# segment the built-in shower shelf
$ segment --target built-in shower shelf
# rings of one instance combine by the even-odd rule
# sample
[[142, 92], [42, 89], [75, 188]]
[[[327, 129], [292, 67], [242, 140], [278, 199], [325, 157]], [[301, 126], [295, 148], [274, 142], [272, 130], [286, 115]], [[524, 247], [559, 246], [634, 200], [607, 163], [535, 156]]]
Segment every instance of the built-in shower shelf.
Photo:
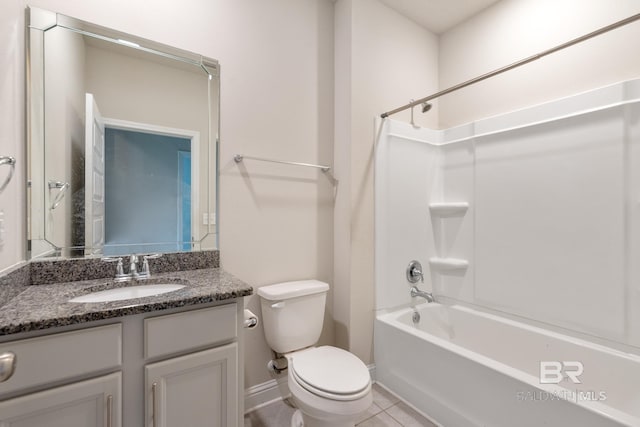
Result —
[[429, 263], [431, 268], [435, 270], [463, 270], [468, 268], [469, 262], [463, 259], [449, 258], [438, 258], [434, 257], [429, 259]]
[[450, 202], [448, 203], [433, 203], [429, 204], [429, 209], [432, 214], [445, 217], [446, 216], [461, 216], [465, 214], [469, 207], [469, 202]]

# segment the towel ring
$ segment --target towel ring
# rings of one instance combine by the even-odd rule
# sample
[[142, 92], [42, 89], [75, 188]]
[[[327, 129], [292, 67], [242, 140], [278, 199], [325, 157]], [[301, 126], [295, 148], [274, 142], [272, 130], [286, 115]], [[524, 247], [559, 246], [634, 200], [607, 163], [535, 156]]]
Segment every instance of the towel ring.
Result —
[[51, 210], [56, 209], [62, 201], [65, 195], [66, 190], [70, 187], [70, 184], [66, 182], [56, 181], [49, 181], [48, 186], [50, 190], [55, 189], [59, 189], [59, 190], [54, 199], [51, 205]]
[[14, 174], [16, 161], [14, 157], [6, 156], [0, 156], [0, 166], [5, 164], [10, 166], [10, 171], [7, 177], [4, 182], [0, 185], [0, 194], [7, 187], [12, 178]]

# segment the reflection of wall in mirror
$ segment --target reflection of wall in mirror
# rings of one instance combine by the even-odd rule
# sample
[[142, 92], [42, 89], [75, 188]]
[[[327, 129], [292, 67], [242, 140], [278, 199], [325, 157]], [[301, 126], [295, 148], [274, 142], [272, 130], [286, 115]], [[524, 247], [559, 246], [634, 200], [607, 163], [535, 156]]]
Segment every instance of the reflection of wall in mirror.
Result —
[[[33, 212], [44, 214], [47, 239], [60, 246], [67, 247], [75, 244], [74, 231], [79, 229], [74, 225], [72, 195], [84, 188], [84, 138], [85, 48], [81, 35], [57, 28], [53, 28], [46, 33], [45, 70], [45, 133], [46, 137], [44, 150], [45, 162], [44, 188], [45, 197], [33, 204], [42, 212]], [[60, 204], [52, 211], [51, 204], [59, 189], [49, 189], [46, 185], [48, 181], [56, 181], [67, 182], [71, 184]], [[33, 247], [35, 257], [48, 248]]]
[[[118, 51], [99, 47], [91, 43], [86, 44], [86, 90], [94, 94], [104, 117], [148, 124], [196, 131], [200, 133], [200, 198], [200, 212], [197, 218], [202, 218], [204, 213], [215, 212], [215, 150], [208, 148], [209, 117], [208, 82], [201, 68], [193, 66], [191, 70], [181, 63], [176, 63], [174, 67], [166, 61], [152, 58], [141, 59], [137, 57], [123, 54]], [[209, 228], [200, 221], [199, 237], [205, 235]], [[215, 248], [215, 240], [208, 239], [209, 244], [203, 244], [202, 248]], [[210, 164], [212, 176], [207, 181]], [[217, 124], [213, 122], [212, 129], [217, 129]], [[207, 200], [211, 208], [207, 207]]]

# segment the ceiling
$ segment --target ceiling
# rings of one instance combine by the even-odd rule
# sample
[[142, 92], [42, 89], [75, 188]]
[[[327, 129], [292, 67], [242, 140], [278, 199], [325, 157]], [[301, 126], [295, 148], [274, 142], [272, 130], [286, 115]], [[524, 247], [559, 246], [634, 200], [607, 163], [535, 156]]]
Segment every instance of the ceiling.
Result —
[[500, 0], [380, 0], [385, 5], [416, 22], [430, 31], [437, 34], [444, 32], [469, 18], [485, 8], [499, 1]]

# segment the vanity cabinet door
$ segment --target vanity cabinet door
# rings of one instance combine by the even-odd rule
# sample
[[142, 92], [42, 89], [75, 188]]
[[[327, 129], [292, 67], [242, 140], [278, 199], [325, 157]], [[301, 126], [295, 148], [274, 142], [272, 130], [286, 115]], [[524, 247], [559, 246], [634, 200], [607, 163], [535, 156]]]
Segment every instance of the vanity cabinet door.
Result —
[[121, 427], [121, 373], [115, 373], [106, 376], [79, 382], [7, 400], [0, 402], [0, 426], [5, 427]]
[[232, 343], [227, 345], [148, 365], [145, 367], [147, 408], [146, 413], [146, 427], [238, 427], [237, 381], [238, 377], [238, 354], [237, 343]]

